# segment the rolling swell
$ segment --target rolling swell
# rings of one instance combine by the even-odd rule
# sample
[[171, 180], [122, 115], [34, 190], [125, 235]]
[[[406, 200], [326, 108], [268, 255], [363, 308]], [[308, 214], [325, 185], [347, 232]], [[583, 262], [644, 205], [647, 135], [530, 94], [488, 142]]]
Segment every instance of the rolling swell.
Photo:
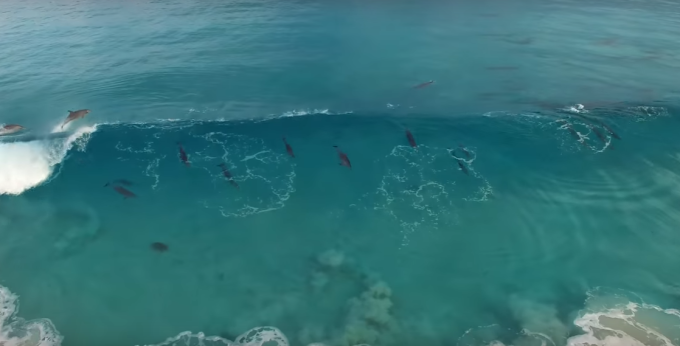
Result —
[[[301, 145], [317, 149], [344, 141], [352, 141], [371, 149], [361, 153], [367, 160], [393, 162], [401, 161], [411, 168], [422, 164], [447, 175], [462, 168], [448, 166], [452, 157], [449, 148], [460, 145], [477, 146], [488, 154], [504, 161], [511, 151], [550, 156], [556, 151], [563, 154], [583, 152], [601, 153], [612, 148], [612, 136], [607, 132], [604, 143], [595, 135], [592, 124], [568, 113], [575, 108], [567, 106], [562, 113], [558, 108], [550, 114], [543, 112], [494, 112], [451, 119], [418, 115], [396, 118], [388, 114], [335, 114], [324, 110], [288, 112], [279, 117], [262, 120], [223, 121], [219, 120], [167, 120], [148, 123], [107, 123], [77, 128], [72, 134], [57, 133], [42, 137], [35, 135], [6, 139], [0, 143], [0, 158], [12, 164], [1, 172], [0, 194], [18, 194], [56, 178], [62, 167], [62, 161], [75, 162], [79, 166], [91, 161], [104, 162], [118, 161], [115, 171], [140, 181], [152, 190], [167, 188], [163, 183], [163, 170], [169, 169], [177, 159], [175, 144], [181, 141], [191, 153], [191, 161], [204, 175], [204, 182], [214, 185], [223, 177], [212, 167], [223, 162], [237, 173], [234, 181], [253, 186], [257, 193], [270, 195], [256, 206], [243, 199], [241, 215], [272, 209], [288, 198], [294, 189], [296, 160], [289, 160], [281, 149], [280, 137], [285, 136]], [[615, 128], [625, 127], [625, 131], [638, 132], [633, 123], [669, 115], [666, 109], [649, 106], [630, 106], [619, 110], [593, 111], [594, 116], [616, 122]], [[415, 155], [407, 149], [388, 145], [388, 140], [397, 145], [404, 141], [399, 135], [401, 124], [409, 124], [424, 147], [424, 155]], [[487, 181], [485, 186], [476, 188], [478, 195], [467, 194], [467, 199], [485, 199], [490, 187]], [[471, 165], [478, 158], [476, 153], [472, 159], [466, 158], [466, 166], [472, 169], [472, 178], [487, 179]], [[209, 201], [205, 201], [204, 207], [224, 211], [224, 206], [215, 206]], [[559, 119], [567, 119], [579, 137], [569, 133], [566, 122]], [[333, 156], [326, 153], [317, 155], [321, 150], [313, 150], [315, 158]], [[435, 168], [443, 158], [446, 169]], [[394, 171], [390, 179], [403, 180]], [[200, 180], [192, 180], [192, 189], [201, 189], [195, 185]], [[536, 143], [546, 143], [542, 148], [537, 148]], [[522, 157], [512, 157], [516, 164]], [[423, 172], [413, 172], [423, 179]]]
[[[533, 200], [566, 206], [571, 204], [596, 205], [613, 193], [627, 200], [636, 201], [644, 194], [653, 195], [667, 186], [652, 187], [660, 180], [651, 179], [643, 191], [640, 179], [619, 180], [606, 184], [600, 181], [577, 180], [572, 183], [554, 168], [573, 164], [584, 167], [583, 172], [602, 171], [598, 166], [627, 155], [621, 151], [606, 150], [612, 143], [611, 135], [604, 144], [594, 134], [591, 126], [572, 112], [592, 113], [626, 135], [637, 130], [639, 119], [626, 116], [643, 110], [649, 114], [649, 106], [626, 106], [619, 112], [615, 109], [591, 110], [566, 106], [552, 111], [515, 113], [494, 112], [451, 119], [418, 115], [396, 118], [389, 114], [335, 114], [325, 110], [312, 112], [294, 111], [266, 120], [220, 121], [200, 120], [178, 121], [167, 120], [150, 123], [112, 123], [79, 128], [72, 134], [56, 134], [49, 138], [1, 143], [0, 151], [16, 146], [34, 149], [39, 160], [29, 160], [33, 166], [16, 164], [17, 170], [3, 170], [4, 174], [12, 174], [4, 192], [16, 194], [58, 178], [64, 167], [69, 173], [61, 177], [59, 191], [77, 191], [84, 185], [94, 187], [120, 178], [134, 182], [130, 189], [148, 204], [162, 205], [169, 200], [181, 200], [184, 210], [205, 209], [224, 217], [245, 217], [283, 208], [298, 189], [303, 188], [303, 195], [335, 205], [348, 205], [359, 211], [380, 211], [397, 222], [402, 233], [402, 247], [409, 243], [409, 235], [420, 229], [436, 229], [459, 223], [464, 203], [487, 202], [518, 188], [518, 214], [531, 221], [533, 213], [523, 210]], [[337, 162], [331, 144], [345, 148], [356, 166], [351, 178], [336, 168]], [[504, 180], [495, 166], [503, 166], [505, 171], [519, 177], [505, 189], [494, 189], [494, 181]], [[420, 148], [416, 152], [406, 145], [402, 129], [406, 123], [414, 132]], [[309, 190], [350, 183], [355, 188], [335, 191], [321, 196]], [[288, 158], [281, 139], [284, 135], [292, 144], [299, 158]], [[177, 146], [179, 142], [187, 152], [191, 169], [180, 163]], [[218, 165], [225, 164], [239, 190], [229, 184]], [[565, 118], [580, 136], [577, 140], [565, 129]], [[671, 220], [675, 218], [670, 210], [659, 210]], [[669, 114], [661, 109], [652, 113], [665, 118]], [[19, 154], [15, 160], [33, 157]], [[532, 183], [536, 185], [529, 190], [522, 189]], [[635, 142], [635, 138], [626, 138], [625, 143]], [[526, 236], [541, 238], [540, 233]], [[616, 208], [626, 208], [620, 202]], [[631, 196], [624, 195], [629, 188]], [[650, 203], [659, 203], [651, 197]]]

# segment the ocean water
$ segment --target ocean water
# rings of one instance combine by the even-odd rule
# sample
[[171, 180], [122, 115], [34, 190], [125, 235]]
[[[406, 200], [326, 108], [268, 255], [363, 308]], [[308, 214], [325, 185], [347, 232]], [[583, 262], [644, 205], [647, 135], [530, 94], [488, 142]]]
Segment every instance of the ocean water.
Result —
[[[680, 100], [678, 90], [680, 5], [666, 0], [471, 2], [236, 1], [26, 2], [11, 0], [0, 6], [0, 124], [21, 124], [25, 130], [0, 137], [0, 346], [94, 345], [373, 346], [680, 345], [680, 121]], [[91, 110], [89, 114], [60, 128], [69, 110]], [[340, 152], [348, 156], [351, 168], [341, 164]], [[416, 148], [407, 141], [407, 130], [414, 136]]]

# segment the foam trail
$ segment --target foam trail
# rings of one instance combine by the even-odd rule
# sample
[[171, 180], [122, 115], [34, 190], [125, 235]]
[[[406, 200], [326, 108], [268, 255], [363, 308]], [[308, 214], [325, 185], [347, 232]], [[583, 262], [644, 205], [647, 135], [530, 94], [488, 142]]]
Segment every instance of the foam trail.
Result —
[[7, 289], [6, 287], [0, 286], [0, 345], [13, 346], [60, 346], [63, 338], [58, 332], [52, 323], [49, 319], [39, 319], [27, 321], [14, 316], [18, 311], [18, 297]]
[[82, 151], [91, 134], [96, 131], [97, 125], [80, 128], [66, 138], [46, 138], [29, 141], [5, 142], [0, 144], [0, 162], [3, 166], [0, 170], [0, 194], [19, 195], [25, 191], [43, 183], [52, 177], [55, 167], [62, 162], [74, 144]]

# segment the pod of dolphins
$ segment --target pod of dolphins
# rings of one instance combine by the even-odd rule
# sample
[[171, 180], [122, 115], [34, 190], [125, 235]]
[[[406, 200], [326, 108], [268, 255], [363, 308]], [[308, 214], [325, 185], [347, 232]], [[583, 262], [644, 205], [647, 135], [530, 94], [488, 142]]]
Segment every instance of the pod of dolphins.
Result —
[[[72, 111], [68, 111], [69, 113], [67, 117], [60, 127], [63, 130], [64, 126], [73, 121], [84, 117], [91, 111], [88, 109], [82, 109], [80, 110]], [[8, 124], [1, 127], [0, 130], [0, 136], [14, 134], [26, 129], [22, 126], [17, 124]]]
[[[585, 124], [602, 142], [606, 143], [605, 135], [599, 130], [598, 125], [616, 139], [622, 139], [609, 126], [600, 120], [592, 118], [577, 113], [574, 115], [586, 123]], [[448, 151], [455, 160], [461, 172], [469, 176], [469, 172], [466, 163], [469, 163], [463, 157], [469, 160], [471, 156], [470, 152], [463, 144], [459, 144], [455, 149], [448, 148]], [[105, 184], [104, 187], [112, 187], [114, 191], [123, 196], [124, 199], [133, 198], [137, 198], [136, 194], [131, 191], [127, 188], [133, 185], [131, 181], [124, 179], [116, 179]], [[74, 111], [68, 111], [68, 115], [60, 127], [62, 129], [68, 124], [73, 121], [83, 118], [91, 112], [88, 108]], [[587, 147], [588, 145], [565, 118], [560, 117], [554, 121], [563, 124], [573, 137]], [[24, 130], [23, 126], [16, 124], [8, 124], [0, 127], [0, 136], [15, 134]], [[352, 166], [348, 155], [340, 149], [338, 145], [333, 145], [339, 160], [339, 165], [352, 169]], [[240, 188], [224, 162], [217, 165], [221, 170], [224, 177], [234, 188]], [[179, 158], [182, 163], [187, 167], [192, 167], [188, 156], [181, 143], [177, 142]], [[414, 150], [418, 151], [418, 146], [414, 136], [409, 129], [405, 129], [405, 135], [408, 143]], [[150, 248], [157, 252], [165, 252], [169, 249], [168, 245], [161, 242], [155, 242], [151, 244]], [[282, 139], [285, 146], [285, 150], [292, 159], [296, 157], [292, 147], [284, 136]], [[434, 79], [426, 82], [413, 86], [414, 89], [422, 89], [435, 83]]]
[[[586, 123], [585, 124], [601, 141], [606, 143], [605, 135], [600, 130], [598, 126], [602, 128], [606, 131], [614, 138], [621, 139], [611, 128], [599, 119], [591, 118], [577, 113], [574, 115]], [[470, 159], [471, 155], [468, 149], [460, 143], [458, 147], [454, 149], [448, 148], [449, 153], [456, 161], [460, 169], [464, 174], [469, 175], [469, 171], [465, 164], [467, 162], [463, 157]], [[118, 193], [122, 195], [125, 199], [138, 197], [133, 192], [126, 188], [132, 185], [132, 182], [124, 179], [119, 179], [110, 182], [104, 185], [106, 187], [110, 186]], [[88, 108], [74, 111], [68, 111], [68, 115], [60, 127], [62, 129], [68, 124], [73, 121], [83, 118], [91, 112]], [[8, 135], [17, 133], [25, 129], [23, 126], [16, 124], [8, 124], [0, 127], [0, 136]], [[333, 145], [338, 156], [339, 161], [339, 165], [352, 169], [352, 166], [348, 155], [340, 149], [338, 145]], [[588, 146], [565, 118], [559, 117], [555, 121], [563, 124], [573, 137], [581, 142], [583, 145]], [[218, 165], [221, 170], [224, 177], [234, 188], [240, 188], [224, 162]], [[187, 167], [192, 167], [188, 156], [181, 143], [178, 142], [179, 160]], [[405, 129], [405, 135], [409, 144], [414, 150], [418, 151], [418, 146], [413, 135], [409, 129]], [[292, 158], [296, 157], [291, 146], [285, 137], [282, 138], [287, 153]], [[419, 89], [424, 88], [434, 84], [434, 79], [414, 86], [412, 88]], [[460, 151], [463, 155], [456, 155]]]

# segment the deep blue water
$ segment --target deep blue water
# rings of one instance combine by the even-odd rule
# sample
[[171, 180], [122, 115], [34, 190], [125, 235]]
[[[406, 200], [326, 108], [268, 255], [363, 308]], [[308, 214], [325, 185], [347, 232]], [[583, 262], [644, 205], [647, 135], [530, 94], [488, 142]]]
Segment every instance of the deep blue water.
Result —
[[[670, 2], [616, 1], [604, 4], [569, 1], [464, 4], [218, 1], [26, 3], [11, 1], [0, 8], [0, 93], [0, 124], [21, 124], [26, 130], [0, 138], [0, 345], [260, 345], [270, 338], [283, 345], [560, 345], [680, 345], [680, 279], [678, 273], [680, 242], [680, 154], [677, 136], [680, 112], [675, 74], [680, 65], [675, 37], [680, 30], [680, 6]], [[60, 130], [68, 110], [91, 109], [91, 113]], [[335, 146], [349, 157], [351, 169], [342, 165]], [[410, 147], [405, 131], [412, 132], [418, 147]], [[296, 157], [286, 151], [284, 136]]]

